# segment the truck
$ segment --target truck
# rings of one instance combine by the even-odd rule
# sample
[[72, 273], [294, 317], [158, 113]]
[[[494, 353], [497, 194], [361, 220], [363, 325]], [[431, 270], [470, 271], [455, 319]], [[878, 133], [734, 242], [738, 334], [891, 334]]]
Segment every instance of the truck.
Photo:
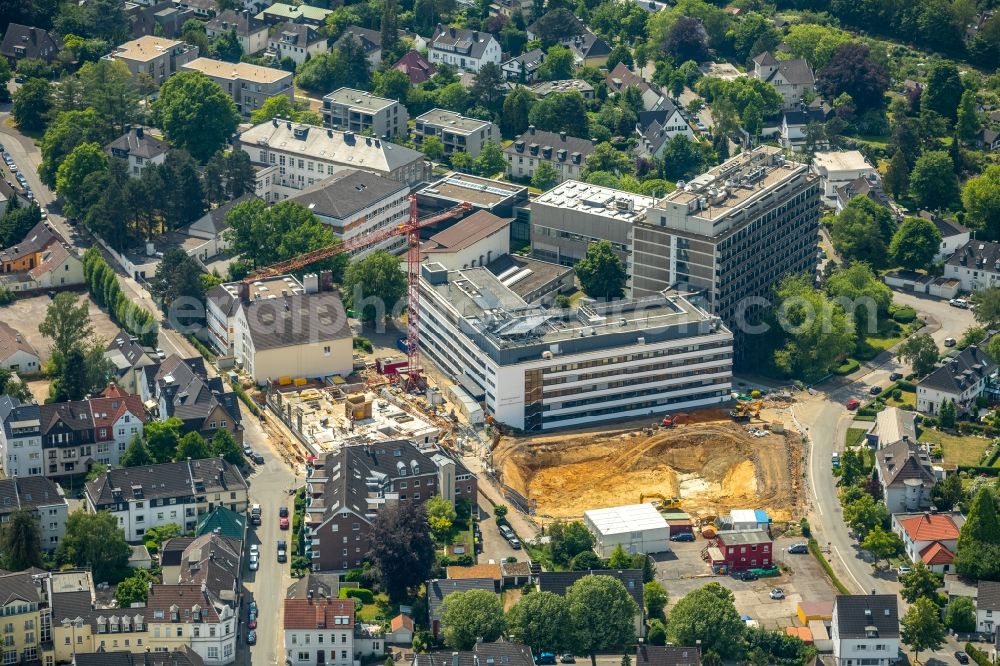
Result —
[[408, 367], [408, 359], [404, 357], [400, 358], [391, 358], [380, 358], [376, 359], [376, 370], [379, 374], [392, 376], [399, 374], [400, 371]]
[[287, 560], [287, 544], [285, 540], [277, 540], [277, 560], [280, 564]]

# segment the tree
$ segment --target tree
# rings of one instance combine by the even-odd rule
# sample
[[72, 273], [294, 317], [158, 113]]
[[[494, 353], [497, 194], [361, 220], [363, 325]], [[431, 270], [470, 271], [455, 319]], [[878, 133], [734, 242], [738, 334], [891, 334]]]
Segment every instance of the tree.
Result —
[[112, 138], [104, 122], [93, 108], [80, 111], [68, 111], [57, 114], [46, 130], [40, 144], [43, 159], [38, 170], [40, 179], [51, 188], [55, 188], [58, 168], [69, 154], [79, 145], [90, 142], [104, 145]]
[[441, 622], [443, 629], [445, 645], [455, 650], [469, 650], [475, 645], [478, 639], [488, 642], [496, 641], [503, 634], [506, 627], [502, 606], [498, 595], [491, 591], [474, 589], [463, 592], [456, 592], [444, 598]]
[[824, 375], [834, 363], [855, 348], [855, 328], [840, 306], [833, 303], [822, 293], [815, 290], [807, 276], [787, 276], [775, 290], [775, 307], [770, 311], [768, 325], [784, 333], [773, 342], [778, 343], [773, 352], [772, 361], [780, 371], [790, 376], [813, 378]]
[[57, 294], [48, 307], [44, 320], [39, 325], [38, 329], [41, 334], [52, 341], [52, 353], [57, 365], [69, 354], [71, 350], [80, 346], [94, 333], [90, 321], [87, 303], [83, 301], [78, 302], [79, 297], [75, 294], [67, 292]]
[[421, 146], [421, 150], [429, 160], [435, 161], [439, 161], [444, 154], [444, 145], [440, 138], [436, 136], [427, 136], [422, 138]]
[[582, 34], [582, 27], [581, 22], [569, 9], [559, 7], [548, 12], [539, 18], [532, 26], [535, 37], [547, 44], [551, 44]]
[[0, 368], [0, 395], [8, 395], [18, 400], [23, 403], [32, 399], [32, 395], [26, 384], [22, 381], [15, 380], [13, 371], [7, 368]]
[[935, 61], [931, 66], [927, 76], [927, 84], [922, 92], [921, 101], [921, 108], [931, 110], [948, 119], [955, 121], [959, 104], [964, 90], [962, 82], [957, 68], [953, 63], [941, 59]]
[[566, 599], [549, 591], [541, 591], [522, 596], [508, 613], [506, 621], [509, 633], [517, 641], [530, 647], [535, 654], [544, 650], [559, 651], [571, 649], [573, 645], [570, 634], [571, 624]]
[[570, 563], [570, 569], [573, 571], [584, 571], [597, 570], [606, 568], [603, 561], [593, 550], [588, 550], [579, 553], [573, 557]]
[[130, 442], [126, 450], [122, 455], [120, 462], [121, 466], [125, 468], [145, 466], [154, 463], [153, 459], [141, 436], [136, 434]]
[[899, 348], [897, 354], [899, 358], [909, 363], [918, 376], [924, 376], [933, 370], [937, 362], [939, 355], [937, 344], [929, 334], [923, 333], [908, 338]]
[[148, 596], [148, 587], [150, 582], [155, 582], [149, 572], [141, 569], [135, 569], [131, 575], [120, 582], [117, 586], [115, 592], [115, 598], [119, 609], [127, 609], [131, 608], [133, 603], [146, 603]]
[[954, 400], [947, 399], [942, 402], [939, 412], [938, 421], [941, 428], [948, 429], [952, 429], [955, 427], [957, 416], [957, 408]]
[[51, 86], [47, 80], [35, 78], [30, 78], [14, 93], [11, 114], [20, 129], [27, 132], [37, 132], [45, 128], [47, 116], [52, 106]]
[[989, 287], [979, 291], [974, 295], [974, 299], [977, 306], [974, 313], [975, 320], [990, 329], [996, 328], [1000, 322], [1000, 287]]
[[552, 188], [560, 182], [560, 175], [552, 165], [546, 161], [540, 161], [532, 175], [531, 184], [534, 187], [542, 191], [546, 191]]
[[921, 598], [911, 605], [901, 621], [901, 641], [914, 650], [915, 661], [918, 661], [919, 652], [926, 650], [935, 650], [945, 643], [945, 629], [940, 619], [940, 612], [937, 606], [930, 600], [926, 598]]
[[959, 182], [954, 172], [952, 160], [946, 151], [926, 151], [918, 158], [910, 176], [910, 190], [911, 194], [921, 206], [930, 209], [949, 208], [959, 201]]
[[624, 585], [617, 579], [609, 576], [589, 575], [578, 580], [568, 588], [565, 595], [572, 631], [574, 649], [590, 655], [592, 666], [596, 666], [596, 652], [611, 649], [622, 649], [633, 644], [636, 640], [634, 618], [639, 609]]
[[938, 510], [947, 512], [958, 506], [965, 496], [964, 490], [962, 486], [961, 478], [956, 474], [951, 474], [939, 481], [932, 487], [931, 496], [933, 504]]
[[907, 269], [925, 269], [929, 268], [940, 247], [941, 241], [941, 234], [933, 222], [921, 217], [912, 217], [906, 219], [895, 233], [889, 246], [889, 253], [893, 261], [897, 265]]
[[37, 203], [33, 202], [30, 206], [24, 207], [19, 204], [17, 197], [11, 197], [4, 213], [0, 220], [0, 247], [8, 247], [16, 245], [26, 238], [27, 234], [41, 221], [41, 213]]
[[225, 429], [219, 429], [214, 434], [209, 445], [211, 457], [221, 457], [226, 460], [230, 465], [239, 466], [244, 463], [243, 453], [235, 439], [229, 430]]
[[7, 521], [0, 526], [0, 552], [5, 569], [12, 571], [22, 571], [30, 567], [42, 567], [41, 532], [38, 515], [32, 508], [24, 507], [11, 512]]
[[556, 45], [549, 48], [546, 53], [545, 58], [538, 71], [538, 76], [543, 80], [550, 81], [563, 80], [571, 78], [574, 66], [574, 59], [572, 51], [565, 46]]
[[981, 175], [968, 180], [962, 192], [961, 198], [965, 214], [965, 224], [983, 233], [989, 238], [996, 240], [1000, 235], [1000, 165], [993, 165], [986, 168]]
[[842, 304], [846, 312], [853, 318], [859, 338], [863, 337], [867, 331], [874, 333], [877, 329], [877, 317], [887, 314], [892, 301], [892, 292], [875, 274], [867, 264], [856, 262], [847, 266], [835, 269], [827, 281], [826, 290], [831, 297]]
[[69, 217], [81, 217], [86, 214], [89, 203], [94, 200], [94, 193], [87, 186], [86, 180], [92, 173], [106, 170], [108, 166], [108, 157], [99, 144], [90, 142], [81, 144], [72, 150], [57, 170], [56, 183], [58, 192], [65, 199], [65, 214]]
[[682, 16], [673, 23], [662, 46], [665, 53], [673, 56], [676, 62], [692, 61], [703, 62], [709, 58], [708, 43], [708, 35], [704, 26], [700, 20], [687, 16]]
[[846, 42], [838, 47], [825, 67], [818, 72], [816, 88], [829, 99], [834, 99], [844, 92], [851, 96], [860, 114], [869, 109], [883, 107], [884, 96], [889, 84], [889, 78], [883, 66], [874, 60], [867, 45], [856, 42]]
[[817, 71], [823, 68], [829, 61], [838, 47], [851, 39], [850, 33], [828, 26], [809, 23], [803, 23], [790, 26], [783, 40], [788, 46], [792, 56], [803, 58]]
[[894, 153], [892, 158], [887, 168], [883, 181], [888, 191], [897, 199], [908, 192], [909, 188], [909, 179], [910, 175], [909, 168], [901, 150], [897, 149]]
[[585, 552], [591, 551], [596, 542], [594, 536], [581, 521], [575, 521], [568, 523], [557, 521], [549, 526], [548, 531], [550, 540], [549, 545], [549, 554], [554, 563], [565, 564], [578, 555]]
[[663, 617], [663, 613], [668, 601], [668, 595], [667, 591], [662, 584], [654, 580], [644, 584], [644, 599], [648, 617], [658, 619]]
[[899, 576], [901, 587], [900, 594], [905, 601], [910, 604], [914, 603], [921, 598], [927, 598], [937, 603], [939, 597], [937, 590], [942, 586], [943, 581], [941, 576], [933, 572], [922, 562], [916, 562], [909, 572]]
[[975, 631], [977, 625], [975, 604], [970, 597], [956, 597], [950, 601], [945, 609], [944, 622], [948, 629], [957, 633], [970, 633]]
[[618, 544], [613, 550], [607, 564], [609, 569], [620, 570], [631, 568], [631, 558], [625, 551], [622, 545]]
[[371, 573], [393, 600], [403, 600], [409, 588], [423, 583], [428, 577], [435, 559], [434, 546], [428, 534], [426, 513], [423, 506], [417, 503], [405, 503], [385, 508], [378, 513], [373, 524], [368, 558], [372, 563]]
[[475, 170], [480, 176], [491, 177], [504, 170], [506, 163], [503, 152], [499, 145], [493, 141], [488, 141], [482, 148], [479, 155], [475, 160]]
[[406, 275], [400, 270], [398, 258], [384, 250], [370, 254], [360, 260], [353, 262], [348, 266], [345, 276], [345, 286], [348, 291], [348, 301], [363, 320], [370, 322], [390, 316], [406, 292], [407, 286]]
[[262, 106], [251, 113], [250, 122], [256, 124], [267, 122], [277, 117], [290, 119], [294, 122], [305, 122], [313, 120], [314, 113], [305, 109], [301, 109], [285, 94], [267, 98]]
[[964, 142], [969, 143], [974, 142], [982, 126], [977, 109], [976, 93], [972, 90], [966, 90], [962, 94], [957, 113], [956, 130], [960, 139]]
[[108, 132], [114, 135], [124, 131], [125, 125], [134, 119], [139, 113], [139, 92], [136, 81], [126, 65], [122, 61], [101, 59], [85, 65], [78, 71], [84, 106], [93, 108], [105, 124]]
[[201, 278], [202, 272], [196, 261], [182, 249], [177, 247], [167, 249], [157, 267], [156, 273], [150, 281], [150, 291], [159, 301], [164, 310], [169, 309], [173, 303], [179, 299], [191, 299], [200, 302], [204, 301], [205, 291]]
[[597, 171], [604, 171], [620, 175], [632, 171], [632, 164], [628, 156], [617, 150], [608, 142], [601, 142], [595, 146], [593, 151], [586, 158], [585, 174]]
[[504, 98], [504, 86], [505, 78], [503, 72], [498, 64], [489, 62], [484, 64], [474, 76], [473, 84], [469, 91], [470, 102], [474, 105], [479, 105], [493, 112], [499, 111]]
[[381, 48], [388, 52], [392, 50], [399, 38], [398, 33], [398, 14], [399, 8], [397, 0], [382, 0], [382, 7], [380, 21]]
[[109, 512], [88, 513], [78, 509], [70, 514], [66, 523], [66, 532], [57, 549], [57, 558], [60, 562], [91, 567], [95, 581], [106, 582], [116, 582], [126, 568], [131, 549], [126, 542], [124, 532], [118, 527], [116, 518]]
[[626, 278], [625, 270], [621, 260], [615, 252], [609, 242], [604, 240], [589, 245], [586, 256], [576, 264], [575, 271], [583, 289], [589, 296], [606, 300], [619, 298], [623, 295]]
[[749, 12], [739, 21], [735, 23], [728, 33], [736, 56], [739, 60], [744, 62], [760, 53], [774, 49], [782, 39], [771, 19], [757, 12]]
[[847, 261], [864, 262], [877, 267], [883, 265], [886, 254], [886, 243], [881, 234], [876, 220], [855, 207], [847, 206], [834, 218], [831, 233], [831, 238], [838, 253]]
[[232, 97], [213, 81], [200, 72], [189, 71], [175, 74], [162, 85], [158, 98], [154, 105], [154, 112], [167, 138], [171, 143], [188, 151], [195, 159], [204, 162], [223, 146], [236, 129], [239, 121], [239, 115]]
[[534, 103], [529, 112], [529, 123], [539, 130], [554, 132], [565, 132], [570, 136], [585, 138], [589, 137], [589, 123], [586, 107], [586, 103], [579, 91], [572, 91], [564, 93], [552, 93]]
[[189, 459], [194, 460], [198, 460], [207, 458], [211, 455], [208, 444], [199, 432], [193, 431], [184, 435], [178, 442], [174, 459], [176, 461], [183, 461]]
[[995, 494], [986, 488], [982, 488], [974, 497], [968, 511], [966, 521], [961, 529], [957, 546], [959, 551], [966, 545], [975, 542], [995, 545], [1000, 543], [1000, 522], [998, 518]]
[[535, 96], [529, 88], [522, 86], [517, 86], [508, 94], [503, 103], [501, 118], [501, 130], [504, 137], [511, 138], [518, 136], [526, 130], [529, 124], [529, 114], [531, 107], [535, 100]]
[[865, 537], [861, 543], [861, 548], [871, 553], [877, 563], [878, 560], [887, 560], [903, 552], [904, 545], [900, 537], [895, 532], [884, 530], [880, 525], [876, 525]]
[[728, 658], [738, 655], [741, 647], [746, 627], [735, 607], [733, 593], [717, 583], [710, 583], [689, 593], [677, 602], [671, 612], [667, 631], [669, 642], [678, 645], [695, 645], [699, 640], [703, 651], [711, 651]]
[[625, 44], [619, 44], [612, 48], [605, 66], [611, 72], [618, 63], [622, 63], [631, 70], [634, 65], [634, 60], [631, 53]]
[[653, 645], [661, 646], [665, 645], [667, 640], [666, 627], [662, 621], [658, 619], [653, 619], [649, 624], [646, 634], [646, 640], [648, 644]]
[[162, 421], [151, 421], [144, 427], [144, 436], [146, 447], [154, 462], [159, 463], [172, 462], [175, 457], [181, 437], [180, 433], [184, 423], [174, 416]]
[[243, 54], [241, 45], [235, 29], [222, 33], [216, 37], [212, 44], [211, 53], [218, 59], [233, 63], [239, 62]]
[[434, 535], [439, 541], [443, 541], [450, 531], [456, 519], [456, 512], [452, 503], [440, 496], [434, 496], [427, 500], [425, 506], [428, 517], [428, 522]]
[[885, 504], [878, 502], [870, 495], [865, 493], [858, 499], [845, 506], [843, 512], [845, 523], [864, 538], [877, 527], [882, 527], [888, 523], [889, 515]]
[[7, 103], [11, 101], [11, 97], [7, 85], [13, 74], [12, 73], [9, 63], [5, 58], [0, 64], [0, 103]]

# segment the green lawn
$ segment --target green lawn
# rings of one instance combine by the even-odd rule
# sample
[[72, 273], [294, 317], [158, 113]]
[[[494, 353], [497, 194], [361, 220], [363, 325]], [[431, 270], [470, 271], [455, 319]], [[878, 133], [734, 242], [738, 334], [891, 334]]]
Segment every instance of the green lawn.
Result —
[[899, 400], [889, 397], [885, 400], [888, 406], [901, 407], [908, 404], [911, 408], [915, 406], [915, 392], [909, 391], [903, 391]]
[[952, 464], [973, 466], [978, 465], [985, 450], [989, 444], [989, 440], [979, 437], [953, 435], [936, 430], [927, 429], [921, 432], [919, 440], [942, 448], [944, 461]]
[[848, 428], [846, 435], [845, 443], [847, 447], [851, 447], [859, 445], [864, 441], [867, 430], [860, 428]]

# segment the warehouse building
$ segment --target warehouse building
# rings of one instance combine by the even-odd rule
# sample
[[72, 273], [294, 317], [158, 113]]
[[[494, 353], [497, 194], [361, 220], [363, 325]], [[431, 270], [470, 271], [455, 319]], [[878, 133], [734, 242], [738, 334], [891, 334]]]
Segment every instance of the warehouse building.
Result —
[[670, 527], [652, 503], [638, 504], [591, 510], [584, 512], [584, 523], [596, 539], [595, 550], [600, 557], [607, 559], [619, 544], [629, 554], [641, 553], [650, 554], [669, 551]]
[[531, 305], [513, 289], [529, 267], [507, 276], [497, 276], [485, 266], [453, 271], [435, 262], [421, 266], [420, 284], [421, 314], [420, 320], [421, 352], [427, 354], [474, 398], [485, 401], [486, 413], [503, 423], [527, 431], [540, 431], [717, 404], [729, 399], [732, 375], [732, 333], [717, 319], [679, 295], [665, 294], [607, 304], [588, 304], [565, 310]]

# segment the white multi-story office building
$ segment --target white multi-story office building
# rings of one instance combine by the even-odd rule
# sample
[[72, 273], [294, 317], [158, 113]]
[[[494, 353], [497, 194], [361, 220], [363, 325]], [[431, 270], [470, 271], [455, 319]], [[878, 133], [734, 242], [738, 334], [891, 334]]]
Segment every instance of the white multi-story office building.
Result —
[[526, 431], [549, 430], [719, 403], [729, 398], [732, 374], [732, 333], [716, 318], [677, 295], [660, 294], [646, 299], [582, 306], [570, 312], [530, 306], [509, 287], [529, 277], [532, 269], [516, 267], [511, 275], [495, 275], [485, 268], [450, 271], [438, 263], [423, 264], [420, 278], [421, 316], [420, 321], [421, 351], [428, 354], [474, 396], [483, 396], [488, 412], [501, 422]]

